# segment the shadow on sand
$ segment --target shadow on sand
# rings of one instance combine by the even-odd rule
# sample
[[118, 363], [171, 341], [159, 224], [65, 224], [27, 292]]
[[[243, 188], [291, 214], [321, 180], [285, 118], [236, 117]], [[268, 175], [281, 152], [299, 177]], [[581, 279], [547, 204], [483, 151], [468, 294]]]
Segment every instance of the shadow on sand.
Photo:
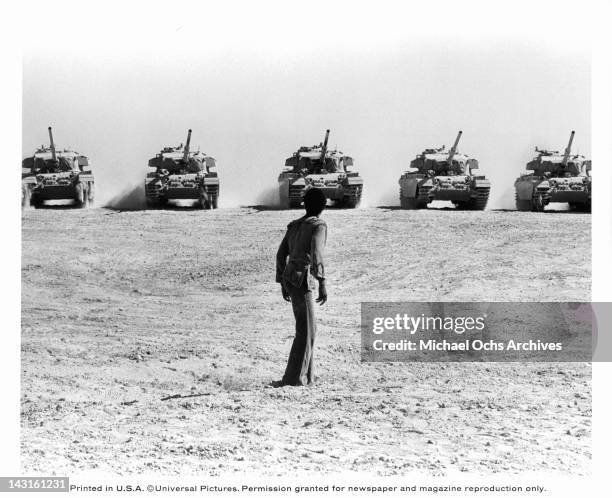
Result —
[[[284, 209], [279, 206], [275, 205], [247, 205], [243, 206], [239, 206], [239, 207], [252, 209], [256, 211], [283, 211], [285, 210], [290, 211], [290, 209]], [[294, 209], [291, 211], [296, 211], [301, 210], [301, 208], [299, 209]]]
[[[590, 214], [590, 212], [576, 210], [564, 209], [547, 209], [543, 212], [538, 213], [544, 215], [548, 213], [569, 214]], [[537, 213], [533, 211], [519, 211], [515, 209], [498, 208], [496, 209], [492, 209], [489, 211], [496, 212], [505, 213], [509, 212], [524, 213]]]

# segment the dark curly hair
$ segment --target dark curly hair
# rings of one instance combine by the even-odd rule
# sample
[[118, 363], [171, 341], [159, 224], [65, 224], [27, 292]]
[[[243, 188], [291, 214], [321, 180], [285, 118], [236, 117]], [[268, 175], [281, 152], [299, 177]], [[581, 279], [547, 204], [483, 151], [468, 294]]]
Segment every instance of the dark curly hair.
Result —
[[307, 190], [304, 196], [304, 205], [307, 215], [312, 216], [318, 216], [322, 212], [326, 205], [327, 200], [325, 196], [321, 190], [313, 187]]

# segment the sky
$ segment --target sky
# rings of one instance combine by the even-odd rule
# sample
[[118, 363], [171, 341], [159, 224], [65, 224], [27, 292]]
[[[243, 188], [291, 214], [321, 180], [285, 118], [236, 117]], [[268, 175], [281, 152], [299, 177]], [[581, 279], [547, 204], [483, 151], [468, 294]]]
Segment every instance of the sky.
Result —
[[521, 36], [533, 23], [516, 33], [490, 25], [477, 31], [467, 20], [458, 27], [456, 17], [431, 24], [414, 21], [418, 31], [394, 19], [394, 10], [370, 18], [367, 10], [347, 18], [337, 11], [321, 17], [316, 11], [298, 18], [278, 7], [272, 20], [260, 11], [247, 12], [254, 22], [232, 22], [231, 10], [215, 11], [202, 22], [180, 12], [167, 18], [144, 19], [141, 27], [118, 26], [116, 40], [93, 36], [81, 44], [79, 27], [66, 38], [43, 44], [45, 25], [37, 41], [25, 47], [23, 61], [23, 156], [31, 155], [37, 146], [48, 143], [47, 126], [53, 126], [56, 143], [87, 155], [93, 163], [99, 205], [118, 205], [141, 194], [148, 159], [165, 146], [184, 143], [188, 127], [193, 129], [192, 145], [216, 158], [221, 185], [221, 208], [274, 202], [278, 176], [286, 160], [299, 146], [320, 143], [327, 128], [331, 129], [330, 143], [354, 158], [355, 169], [364, 177], [364, 206], [399, 205], [398, 180], [413, 158], [425, 148], [451, 145], [459, 129], [464, 131], [458, 150], [479, 160], [481, 171], [492, 181], [490, 208], [513, 208], [513, 182], [533, 156], [535, 146], [563, 150], [571, 130], [575, 130], [574, 151], [590, 156], [590, 47], [580, 30], [549, 29], [546, 36]]

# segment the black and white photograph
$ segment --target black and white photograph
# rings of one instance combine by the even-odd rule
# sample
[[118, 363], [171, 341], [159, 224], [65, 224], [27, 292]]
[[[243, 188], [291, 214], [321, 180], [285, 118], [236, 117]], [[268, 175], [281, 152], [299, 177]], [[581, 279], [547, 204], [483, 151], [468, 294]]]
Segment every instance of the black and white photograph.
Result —
[[5, 123], [7, 190], [6, 264], [3, 363], [3, 445], [10, 456], [0, 462], [0, 492], [49, 491], [98, 495], [131, 492], [180, 495], [445, 496], [602, 495], [609, 452], [596, 420], [609, 421], [608, 383], [612, 350], [606, 342], [612, 320], [609, 258], [612, 250], [612, 95], [609, 40], [610, 3], [553, 1], [315, 2], [80, 2], [62, 1], [14, 3], [14, 27], [5, 32], [7, 57]]

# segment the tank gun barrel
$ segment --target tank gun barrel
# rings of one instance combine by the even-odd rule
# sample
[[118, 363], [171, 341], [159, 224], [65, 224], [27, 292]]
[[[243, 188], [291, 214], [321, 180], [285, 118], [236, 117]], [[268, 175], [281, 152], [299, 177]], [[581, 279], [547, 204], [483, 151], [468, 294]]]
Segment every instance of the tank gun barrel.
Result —
[[52, 127], [48, 127], [48, 130], [50, 142], [50, 146], [52, 155], [52, 159], [53, 161], [57, 161], [56, 151], [52, 132]]
[[448, 160], [448, 164], [451, 164], [455, 154], [456, 154], [459, 141], [462, 135], [462, 131], [459, 131], [455, 141], [450, 151], [449, 150]]
[[571, 132], [568, 144], [564, 152], [563, 160], [562, 163], [564, 166], [567, 165], [571, 151], [571, 147], [574, 139], [575, 131], [571, 131]]
[[183, 160], [186, 161], [188, 160], [190, 148], [190, 143], [192, 131], [193, 130], [189, 129], [187, 139], [184, 147], [184, 151]]
[[324, 164], [325, 160], [325, 157], [327, 150], [329, 134], [330, 134], [330, 130], [328, 129], [327, 129], [321, 152], [321, 160]]

